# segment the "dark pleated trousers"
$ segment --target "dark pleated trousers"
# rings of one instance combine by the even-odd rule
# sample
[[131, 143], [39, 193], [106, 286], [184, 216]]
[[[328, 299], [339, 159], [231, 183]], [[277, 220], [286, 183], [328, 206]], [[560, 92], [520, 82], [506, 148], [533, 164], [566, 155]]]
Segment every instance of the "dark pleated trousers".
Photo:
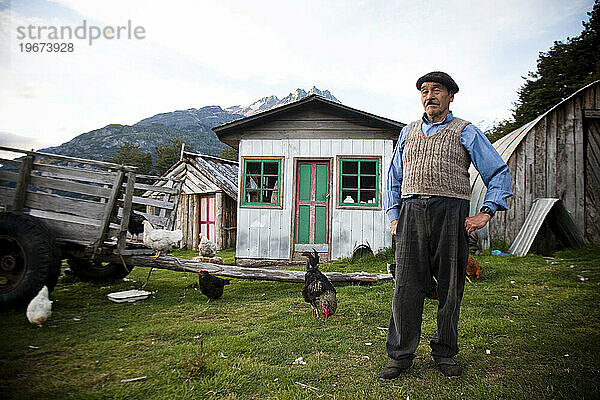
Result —
[[464, 289], [468, 251], [468, 236], [463, 224], [469, 212], [469, 200], [444, 197], [433, 197], [428, 199], [420, 199], [416, 198], [403, 200], [400, 211], [396, 236], [396, 280], [392, 306], [392, 313], [386, 343], [386, 350], [390, 359], [396, 361], [399, 366], [407, 366], [411, 364], [420, 339], [424, 298], [431, 288], [432, 277], [437, 278], [439, 302], [437, 313], [437, 330], [430, 342], [432, 356], [439, 363], [447, 362], [458, 353], [459, 348], [457, 343], [459, 312]]

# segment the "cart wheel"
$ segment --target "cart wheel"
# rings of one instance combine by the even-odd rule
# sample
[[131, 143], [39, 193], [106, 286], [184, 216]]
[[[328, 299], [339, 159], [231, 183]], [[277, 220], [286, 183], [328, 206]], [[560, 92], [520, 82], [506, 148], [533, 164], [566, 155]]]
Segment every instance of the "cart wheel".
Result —
[[32, 216], [16, 212], [1, 212], [0, 217], [0, 308], [4, 309], [16, 307], [26, 304], [34, 297], [44, 285], [48, 286], [49, 290], [53, 289], [60, 273], [60, 252], [53, 235], [42, 221]]
[[128, 266], [128, 270], [120, 263], [114, 263], [90, 262], [89, 260], [81, 259], [68, 259], [68, 263], [71, 269], [76, 276], [83, 281], [94, 282], [112, 281], [122, 279], [130, 273], [133, 267]]

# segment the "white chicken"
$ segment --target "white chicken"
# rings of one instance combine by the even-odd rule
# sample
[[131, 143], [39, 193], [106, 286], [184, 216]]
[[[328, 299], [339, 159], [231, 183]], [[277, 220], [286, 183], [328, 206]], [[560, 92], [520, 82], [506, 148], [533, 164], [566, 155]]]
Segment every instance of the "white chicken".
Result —
[[148, 220], [143, 221], [144, 226], [143, 243], [148, 247], [156, 251], [157, 252], [154, 258], [159, 258], [161, 251], [167, 251], [176, 244], [183, 238], [183, 234], [180, 229], [172, 230], [172, 231], [164, 229], [155, 229]]
[[201, 238], [199, 246], [199, 252], [200, 256], [207, 257], [211, 258], [215, 256], [217, 248], [215, 243], [202, 234], [200, 234], [200, 238]]
[[26, 311], [26, 315], [29, 322], [42, 328], [42, 324], [51, 316], [52, 301], [49, 300], [49, 293], [48, 289], [45, 285], [39, 292], [31, 301], [28, 306]]

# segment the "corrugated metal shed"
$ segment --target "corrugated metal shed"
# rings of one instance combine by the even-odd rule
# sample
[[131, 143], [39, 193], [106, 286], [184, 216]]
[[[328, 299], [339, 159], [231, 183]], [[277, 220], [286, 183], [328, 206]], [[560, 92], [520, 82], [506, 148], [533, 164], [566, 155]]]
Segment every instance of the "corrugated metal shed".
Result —
[[[536, 198], [560, 198], [575, 223], [590, 242], [600, 244], [600, 238], [597, 220], [600, 213], [598, 202], [594, 194], [600, 191], [596, 183], [600, 174], [597, 163], [598, 131], [600, 120], [597, 116], [600, 109], [600, 81], [596, 81], [577, 91], [532, 121], [524, 125], [500, 139], [493, 144], [500, 155], [508, 164], [511, 174], [514, 197], [508, 200], [509, 211], [498, 213], [479, 233], [483, 248], [490, 248], [490, 236], [511, 243], [521, 228]], [[483, 204], [486, 188], [476, 170], [471, 166], [470, 173], [472, 192], [470, 208], [471, 215], [475, 215]]]
[[509, 249], [509, 253], [518, 256], [525, 256], [529, 251], [543, 223], [547, 221], [557, 237], [564, 241], [564, 245], [571, 247], [578, 247], [584, 245], [585, 241], [581, 232], [575, 224], [559, 198], [538, 198], [534, 202], [530, 211], [522, 227]]

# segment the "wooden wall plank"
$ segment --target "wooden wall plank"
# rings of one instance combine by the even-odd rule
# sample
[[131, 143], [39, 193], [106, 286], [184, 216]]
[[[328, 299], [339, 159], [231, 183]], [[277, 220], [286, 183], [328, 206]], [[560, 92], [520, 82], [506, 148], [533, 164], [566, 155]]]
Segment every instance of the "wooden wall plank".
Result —
[[534, 154], [534, 183], [533, 198], [547, 197], [546, 190], [547, 189], [545, 176], [546, 170], [546, 165], [548, 161], [546, 157], [547, 153], [546, 149], [547, 123], [547, 118], [543, 118], [538, 124], [534, 133], [534, 145], [535, 149]]
[[[573, 114], [574, 156], [574, 174], [575, 214], [571, 216], [576, 224], [583, 232], [585, 228], [585, 185], [584, 181], [585, 173], [584, 144], [583, 111], [582, 113], [582, 100], [579, 95], [573, 99]], [[587, 89], [586, 93], [592, 92]]]
[[547, 124], [546, 127], [546, 151], [547, 161], [545, 174], [546, 186], [546, 197], [558, 197], [556, 185], [557, 159], [557, 147], [558, 143], [557, 126], [557, 112], [554, 111], [546, 117]]
[[565, 206], [574, 218], [575, 217], [577, 208], [575, 188], [574, 182], [576, 181], [575, 155], [574, 124], [574, 104], [573, 100], [569, 100], [560, 108], [564, 110], [565, 117], [561, 132], [565, 139], [565, 147], [564, 158], [565, 162], [561, 167], [566, 170], [565, 182], [563, 182], [564, 198]]

